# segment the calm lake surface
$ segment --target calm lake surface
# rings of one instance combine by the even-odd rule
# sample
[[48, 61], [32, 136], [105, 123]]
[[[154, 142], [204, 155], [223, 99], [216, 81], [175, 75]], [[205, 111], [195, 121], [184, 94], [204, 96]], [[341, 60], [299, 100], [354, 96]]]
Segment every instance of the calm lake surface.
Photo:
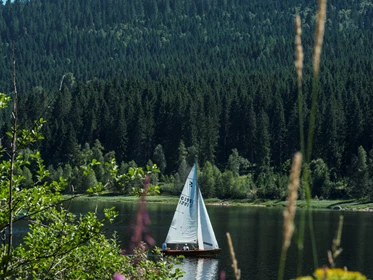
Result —
[[[241, 268], [241, 279], [277, 279], [279, 259], [282, 243], [282, 233], [283, 221], [281, 208], [223, 206], [207, 205], [207, 209], [218, 241], [222, 251], [219, 257], [215, 259], [185, 259], [182, 265], [182, 269], [187, 272], [183, 279], [220, 279], [220, 273], [226, 273], [226, 279], [234, 279], [233, 271], [226, 237], [226, 233], [230, 232], [239, 268]], [[336, 261], [338, 267], [347, 266], [349, 270], [357, 270], [366, 275], [369, 279], [373, 279], [373, 212], [362, 212], [327, 210], [314, 210], [313, 215], [319, 266], [327, 264], [327, 252], [331, 247], [338, 225], [340, 215], [344, 215], [344, 220], [341, 244], [343, 251]], [[120, 238], [124, 248], [128, 247], [131, 234], [131, 226], [134, 220], [138, 205], [134, 203], [122, 203], [86, 201], [75, 201], [70, 210], [75, 213], [93, 211], [97, 208], [98, 213], [104, 208], [115, 206], [119, 214], [118, 222], [114, 228]], [[172, 204], [164, 204], [148, 203], [147, 208], [151, 221], [149, 228], [151, 236], [155, 239], [156, 245], [160, 247], [167, 234], [176, 206]], [[297, 264], [297, 251], [293, 242], [288, 252], [285, 279], [294, 278]], [[314, 269], [311, 247], [308, 236], [306, 236], [303, 258], [303, 275], [311, 274]]]

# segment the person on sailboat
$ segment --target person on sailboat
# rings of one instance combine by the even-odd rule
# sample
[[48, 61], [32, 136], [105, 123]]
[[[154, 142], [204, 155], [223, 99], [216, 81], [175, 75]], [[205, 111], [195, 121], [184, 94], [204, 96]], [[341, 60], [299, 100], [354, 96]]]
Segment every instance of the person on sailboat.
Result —
[[167, 251], [167, 244], [165, 241], [162, 245], [162, 249], [163, 251]]
[[187, 244], [185, 244], [185, 246], [183, 248], [184, 251], [189, 250], [189, 248]]

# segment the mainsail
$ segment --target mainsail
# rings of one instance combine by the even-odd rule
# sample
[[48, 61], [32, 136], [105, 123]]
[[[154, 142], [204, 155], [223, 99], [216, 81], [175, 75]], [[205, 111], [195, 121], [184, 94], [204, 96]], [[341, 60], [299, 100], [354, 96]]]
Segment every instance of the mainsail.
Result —
[[197, 173], [196, 166], [194, 165], [188, 176], [183, 189], [167, 236], [166, 239], [166, 243], [174, 244], [181, 243], [197, 243], [197, 219], [198, 221], [197, 213], [197, 209], [198, 205], [197, 200]]

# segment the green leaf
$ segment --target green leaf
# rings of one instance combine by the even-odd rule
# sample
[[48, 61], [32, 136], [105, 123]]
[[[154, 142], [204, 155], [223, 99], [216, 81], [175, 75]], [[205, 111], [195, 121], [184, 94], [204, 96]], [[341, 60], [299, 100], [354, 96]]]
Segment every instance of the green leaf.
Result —
[[5, 108], [7, 108], [9, 101], [10, 103], [11, 98], [5, 94], [4, 93], [0, 93], [0, 109]]

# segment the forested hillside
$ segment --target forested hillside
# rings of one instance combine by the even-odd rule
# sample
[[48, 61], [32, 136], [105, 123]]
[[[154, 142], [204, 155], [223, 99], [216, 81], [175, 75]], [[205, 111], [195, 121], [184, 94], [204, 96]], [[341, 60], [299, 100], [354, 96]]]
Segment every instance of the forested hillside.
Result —
[[[76, 166], [95, 157], [104, 162], [113, 154], [124, 170], [130, 164], [144, 165], [150, 160], [159, 164], [162, 172], [161, 183], [165, 183], [165, 190], [177, 193], [188, 166], [197, 158], [202, 171], [201, 184], [206, 195], [212, 197], [253, 197], [284, 198], [290, 157], [300, 148], [297, 83], [294, 65], [294, 15], [298, 13], [302, 20], [302, 38], [305, 55], [305, 69], [303, 83], [304, 107], [304, 125], [307, 133], [312, 82], [312, 54], [316, 1], [232, 0], [91, 0], [87, 1], [59, 0], [18, 0], [0, 5], [0, 91], [12, 92], [12, 45], [15, 49], [17, 82], [20, 99], [20, 122], [27, 126], [40, 116], [47, 120], [44, 130], [45, 140], [38, 146], [54, 177], [63, 172], [84, 190], [89, 184], [72, 175]], [[313, 156], [310, 166], [312, 173], [312, 195], [327, 197], [372, 197], [373, 159], [373, 2], [369, 0], [341, 0], [328, 3], [325, 36], [322, 54], [319, 95]], [[98, 170], [90, 180], [103, 180], [106, 171]], [[7, 126], [8, 114], [0, 117], [3, 136]]]

